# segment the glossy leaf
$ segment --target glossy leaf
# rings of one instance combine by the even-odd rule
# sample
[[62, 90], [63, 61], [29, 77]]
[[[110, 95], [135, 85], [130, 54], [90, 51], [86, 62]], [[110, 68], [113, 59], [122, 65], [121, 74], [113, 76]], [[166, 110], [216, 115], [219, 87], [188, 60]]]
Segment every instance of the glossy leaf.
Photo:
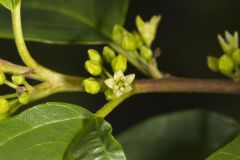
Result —
[[[124, 160], [125, 157], [118, 142], [111, 136], [111, 127], [107, 122], [100, 118], [95, 117], [88, 111], [78, 106], [61, 103], [48, 103], [46, 104], [40, 105], [26, 111], [7, 121], [0, 124], [0, 160], [54, 160], [73, 160], [82, 159], [86, 160], [101, 159], [104, 157], [106, 159], [115, 159]], [[80, 137], [82, 141], [78, 141]]]
[[[22, 13], [24, 36], [27, 40], [40, 41], [40, 42], [53, 43], [63, 44], [74, 43], [103, 43], [107, 41], [111, 38], [112, 29], [115, 24], [123, 25], [126, 13], [127, 12], [128, 0], [59, 0], [24, 0], [22, 6]], [[0, 38], [12, 38], [11, 23], [9, 13], [0, 8]]]
[[203, 111], [193, 110], [195, 111], [188, 111], [170, 114], [153, 118], [146, 121], [132, 128], [121, 134], [118, 138], [123, 147], [126, 154], [128, 160], [178, 160], [202, 160], [208, 156], [211, 153], [231, 140], [238, 132], [238, 123], [231, 119], [222, 115], [215, 113], [211, 113]]
[[217, 151], [208, 158], [207, 160], [239, 160], [240, 158], [240, 136], [238, 136], [238, 137], [228, 144], [219, 150]]

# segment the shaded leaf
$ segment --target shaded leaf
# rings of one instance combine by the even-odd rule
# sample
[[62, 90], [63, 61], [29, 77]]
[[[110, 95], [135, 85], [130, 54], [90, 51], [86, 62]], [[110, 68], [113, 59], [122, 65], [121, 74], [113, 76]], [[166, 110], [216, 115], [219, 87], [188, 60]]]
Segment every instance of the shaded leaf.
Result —
[[[112, 29], [115, 24], [123, 25], [128, 4], [128, 0], [58, 0], [24, 0], [22, 6], [23, 28], [25, 39], [30, 40], [51, 43], [65, 44], [72, 43], [103, 43], [107, 41], [111, 38]], [[12, 38], [11, 23], [9, 13], [0, 8], [0, 37], [5, 38]]]
[[126, 154], [128, 160], [174, 160], [178, 159], [189, 160], [201, 160], [205, 158], [211, 153], [231, 140], [238, 133], [239, 129], [238, 123], [231, 119], [225, 116], [215, 113], [195, 110], [193, 111], [188, 111], [170, 114], [153, 118], [146, 121], [132, 128], [121, 134], [118, 138], [123, 147]]
[[[111, 127], [107, 122], [100, 118], [95, 117], [88, 111], [78, 106], [62, 103], [49, 103], [40, 105], [30, 109], [14, 117], [7, 121], [0, 124], [0, 160], [34, 160], [32, 159], [41, 160], [76, 160], [80, 157], [85, 160], [100, 159], [104, 157], [107, 159], [111, 159], [118, 157], [117, 159], [124, 160], [124, 155], [119, 144], [111, 135]], [[82, 143], [78, 143], [78, 137], [81, 137]], [[73, 149], [71, 148], [77, 144], [78, 146]]]

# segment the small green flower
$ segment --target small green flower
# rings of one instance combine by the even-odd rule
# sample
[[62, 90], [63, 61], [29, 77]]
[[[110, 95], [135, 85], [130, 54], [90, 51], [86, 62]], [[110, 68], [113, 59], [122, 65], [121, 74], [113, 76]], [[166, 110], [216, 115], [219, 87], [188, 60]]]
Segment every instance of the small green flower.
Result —
[[224, 52], [224, 53], [228, 54], [232, 54], [232, 52], [234, 52], [237, 48], [238, 50], [239, 45], [238, 42], [239, 44], [239, 39], [238, 32], [235, 32], [232, 36], [227, 30], [225, 33], [225, 38], [220, 35], [218, 35], [218, 39], [221, 46]]
[[13, 75], [12, 78], [13, 83], [17, 85], [20, 85], [25, 83], [25, 77], [22, 75]]
[[102, 68], [101, 64], [96, 61], [90, 60], [89, 60], [85, 62], [85, 68], [91, 75], [96, 76], [100, 75], [102, 72]]
[[[113, 95], [112, 96], [109, 90], [108, 92], [109, 94], [107, 95], [108, 97], [106, 98], [110, 99], [110, 97], [119, 97], [124, 94], [130, 92], [132, 90], [132, 86], [131, 85], [135, 78], [135, 74], [130, 74], [126, 76], [125, 77], [122, 71], [123, 70], [119, 70], [116, 72], [115, 73], [113, 78], [106, 79], [104, 82], [106, 86], [110, 89], [111, 89]], [[106, 96], [106, 92], [105, 94]]]
[[135, 43], [136, 43], [134, 36], [130, 33], [125, 33], [123, 36], [123, 38], [121, 44], [122, 48], [128, 51], [132, 51], [132, 52], [136, 51], [136, 47], [137, 48]]
[[113, 58], [112, 62], [111, 63], [112, 68], [114, 72], [119, 71], [117, 70], [122, 70], [120, 71], [125, 72], [127, 68], [127, 58], [126, 57], [122, 55], [118, 55], [117, 57]]
[[103, 48], [103, 56], [104, 60], [108, 63], [112, 63], [111, 62], [113, 59], [114, 57], [115, 59], [116, 55], [114, 51], [110, 48], [106, 46], [106, 47]]
[[224, 56], [220, 57], [218, 66], [220, 71], [224, 74], [229, 75], [231, 75], [234, 68], [234, 64], [231, 58], [227, 55], [222, 55]]
[[10, 117], [10, 113], [6, 112], [7, 113], [1, 113], [0, 116], [0, 122], [2, 122], [9, 118]]
[[26, 92], [22, 93], [19, 97], [19, 101], [21, 104], [25, 104], [24, 105], [29, 103], [30, 99], [30, 95], [27, 93]]
[[84, 80], [83, 82], [83, 86], [85, 91], [90, 94], [96, 94], [101, 90], [101, 86], [100, 84], [95, 78], [91, 77], [89, 78]]
[[2, 114], [8, 112], [8, 111], [10, 108], [9, 104], [7, 100], [2, 98], [1, 100], [0, 98], [0, 114]]
[[88, 51], [88, 55], [89, 59], [95, 61], [99, 63], [102, 63], [102, 59], [100, 53], [96, 50], [92, 49], [89, 49]]
[[135, 44], [137, 48], [141, 48], [143, 46], [143, 42], [141, 36], [140, 37], [139, 33], [135, 32], [133, 32], [133, 36], [135, 41]]
[[107, 89], [104, 93], [107, 100], [111, 100], [116, 98], [116, 96], [111, 89]]
[[145, 60], [150, 61], [152, 59], [153, 55], [152, 50], [144, 46], [142, 46], [140, 50], [140, 52], [141, 58], [142, 56]]
[[0, 85], [3, 85], [6, 81], [6, 77], [4, 73], [0, 70]]
[[118, 44], [121, 44], [123, 36], [123, 33], [126, 32], [124, 28], [118, 25], [115, 25], [113, 29], [112, 36], [113, 40]]
[[219, 62], [218, 58], [212, 56], [208, 56], [207, 58], [207, 62], [209, 69], [210, 69], [215, 72], [219, 71], [218, 64], [219, 66]]
[[232, 58], [232, 59], [236, 66], [240, 64], [240, 49], [237, 49], [234, 53], [233, 51]]
[[137, 16], [136, 19], [136, 25], [139, 32], [143, 40], [148, 47], [150, 47], [155, 37], [158, 25], [161, 19], [161, 16], [153, 16], [150, 20], [149, 22], [144, 22], [140, 16]]

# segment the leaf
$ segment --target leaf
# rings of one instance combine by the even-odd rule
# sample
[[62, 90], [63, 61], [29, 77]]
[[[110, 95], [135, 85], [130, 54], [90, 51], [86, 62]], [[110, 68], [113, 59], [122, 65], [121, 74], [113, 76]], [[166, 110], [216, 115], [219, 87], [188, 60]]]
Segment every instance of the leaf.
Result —
[[21, 0], [0, 0], [0, 4], [2, 5], [9, 10], [11, 10], [19, 4]]
[[[102, 159], [103, 156], [106, 160], [113, 159], [125, 160], [125, 157], [118, 142], [111, 136], [111, 127], [107, 122], [100, 118], [95, 117], [88, 111], [78, 106], [62, 103], [48, 103], [34, 107], [14, 117], [7, 121], [0, 124], [0, 160], [34, 160], [32, 159], [41, 160], [74, 160], [83, 159], [85, 160]], [[80, 137], [82, 141], [78, 141]]]
[[238, 137], [228, 144], [224, 146], [224, 147], [220, 149], [209, 157], [207, 160], [240, 160], [240, 136], [238, 136]]
[[118, 139], [122, 146], [126, 154], [128, 160], [198, 160], [202, 160], [211, 153], [231, 140], [238, 133], [239, 129], [238, 123], [231, 119], [220, 114], [215, 113], [196, 110], [191, 111], [187, 111], [160, 116], [150, 119], [128, 130], [120, 135]]
[[[66, 44], [73, 43], [96, 43], [94, 44], [104, 43], [110, 40], [113, 27], [116, 24], [123, 25], [128, 6], [128, 0], [24, 0], [22, 5], [22, 9], [23, 27], [24, 37], [28, 40], [43, 42], [48, 43]], [[11, 17], [2, 9], [0, 9], [0, 38], [12, 38], [11, 23]]]

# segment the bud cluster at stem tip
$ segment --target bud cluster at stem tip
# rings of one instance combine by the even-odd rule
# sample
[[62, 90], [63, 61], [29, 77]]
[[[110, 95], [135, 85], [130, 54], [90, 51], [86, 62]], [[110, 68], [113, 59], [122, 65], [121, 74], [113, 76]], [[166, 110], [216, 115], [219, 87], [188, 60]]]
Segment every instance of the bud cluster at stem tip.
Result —
[[29, 103], [32, 91], [32, 86], [27, 83], [24, 76], [22, 74], [14, 75], [11, 76], [11, 81], [10, 81], [6, 78], [5, 73], [0, 70], [0, 85], [6, 85], [14, 89], [15, 89], [16, 92], [12, 94], [0, 95], [0, 121], [4, 120], [5, 119], [10, 116], [9, 110], [13, 107], [20, 105], [24, 105]]
[[[140, 16], [136, 16], [136, 22], [137, 30], [139, 31], [133, 31], [132, 33], [128, 31], [122, 27], [117, 25], [114, 26], [113, 30], [112, 37], [115, 43], [122, 47], [125, 50], [131, 52], [138, 53], [142, 59], [146, 61], [147, 63], [152, 62], [153, 58], [153, 53], [151, 49], [151, 47], [152, 43], [155, 38], [157, 30], [157, 28], [161, 19], [161, 16], [154, 16], [149, 20], [151, 21], [144, 22]], [[134, 55], [135, 54], [131, 55], [134, 56]]]
[[[90, 77], [84, 80], [82, 84], [85, 91], [86, 92], [90, 94], [96, 94], [100, 92], [102, 90], [105, 94], [105, 95], [108, 100], [116, 98], [132, 90], [131, 84], [135, 78], [135, 74], [131, 74], [124, 77], [124, 73], [127, 69], [127, 59], [125, 56], [121, 55], [117, 55], [114, 50], [113, 50], [107, 46], [103, 48], [102, 55], [97, 51], [92, 49], [88, 50], [88, 55], [89, 59], [85, 63], [85, 68], [91, 75], [96, 77]], [[112, 69], [113, 75], [103, 66], [105, 65], [109, 65]], [[98, 77], [99, 75], [99, 78], [95, 78]], [[105, 84], [105, 87], [101, 87], [104, 86]]]
[[238, 32], [236, 32], [232, 35], [228, 32], [226, 30], [225, 34], [225, 38], [223, 38], [220, 34], [218, 37], [219, 42], [221, 47], [223, 51], [223, 55], [219, 58], [212, 56], [208, 56], [207, 60], [208, 66], [212, 71], [216, 72], [220, 72], [225, 75], [236, 80], [237, 79], [239, 79], [240, 73], [240, 58], [239, 39]]

